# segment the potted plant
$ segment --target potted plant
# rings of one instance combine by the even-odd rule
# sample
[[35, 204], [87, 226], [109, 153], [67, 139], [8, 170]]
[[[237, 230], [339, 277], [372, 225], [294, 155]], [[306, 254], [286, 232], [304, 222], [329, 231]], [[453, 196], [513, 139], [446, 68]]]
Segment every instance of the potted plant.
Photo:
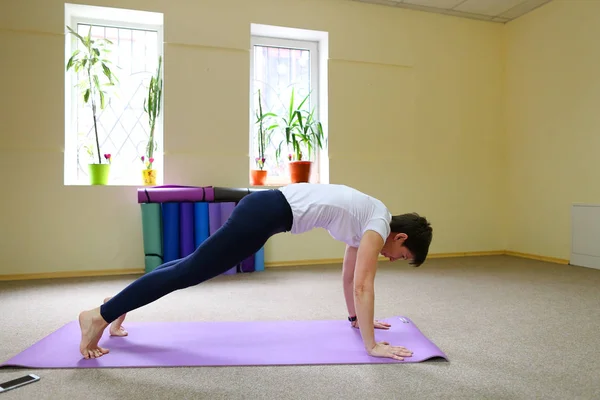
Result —
[[292, 152], [289, 157], [289, 164], [290, 180], [292, 183], [305, 182], [309, 182], [313, 161], [317, 148], [322, 149], [325, 141], [323, 130], [321, 122], [316, 119], [314, 115], [315, 110], [309, 111], [302, 109], [303, 105], [309, 99], [310, 93], [303, 99], [297, 107], [294, 106], [294, 89], [292, 89], [288, 115], [282, 118], [285, 132], [285, 139], [279, 144], [276, 155], [279, 160], [283, 143], [292, 148]]
[[117, 78], [108, 66], [110, 63], [106, 56], [109, 51], [108, 46], [113, 44], [109, 39], [91, 39], [91, 26], [88, 33], [84, 38], [71, 28], [71, 27], [67, 26], [68, 30], [82, 43], [83, 49], [75, 49], [67, 63], [66, 70], [68, 71], [72, 68], [75, 73], [84, 72], [82, 80], [76, 85], [79, 89], [85, 103], [91, 103], [96, 148], [95, 151], [98, 161], [97, 163], [90, 163], [88, 166], [91, 185], [106, 185], [108, 181], [110, 169], [110, 157], [106, 158], [107, 162], [103, 165], [102, 161], [97, 124], [97, 102], [99, 99], [100, 109], [104, 109], [107, 102], [108, 93], [103, 90], [103, 86], [113, 86], [119, 82]]
[[266, 146], [270, 143], [271, 137], [275, 128], [279, 125], [275, 124], [272, 124], [265, 128], [265, 126], [269, 118], [276, 117], [276, 114], [270, 112], [268, 113], [263, 113], [261, 94], [260, 89], [258, 91], [258, 103], [259, 107], [256, 113], [256, 123], [258, 126], [257, 138], [258, 152], [258, 156], [254, 159], [258, 169], [251, 169], [251, 184], [259, 186], [265, 184], [267, 173], [264, 169], [266, 160], [265, 155]]
[[144, 110], [148, 115], [149, 119], [150, 131], [148, 142], [146, 146], [145, 156], [142, 156], [141, 159], [146, 168], [142, 171], [143, 175], [144, 186], [152, 186], [156, 185], [156, 172], [153, 168], [154, 156], [154, 151], [158, 148], [154, 137], [155, 127], [157, 118], [160, 114], [161, 108], [161, 101], [163, 85], [162, 74], [162, 56], [159, 56], [158, 61], [158, 65], [156, 75], [151, 78], [148, 91], [148, 97], [144, 99]]

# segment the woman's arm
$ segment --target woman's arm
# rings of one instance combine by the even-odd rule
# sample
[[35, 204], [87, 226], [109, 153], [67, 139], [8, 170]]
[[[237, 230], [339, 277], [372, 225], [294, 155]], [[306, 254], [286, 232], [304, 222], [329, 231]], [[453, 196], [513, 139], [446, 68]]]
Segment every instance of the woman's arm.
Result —
[[357, 252], [358, 249], [347, 245], [345, 251], [343, 263], [342, 279], [344, 295], [349, 317], [356, 316], [356, 313], [354, 301], [354, 276]]
[[354, 300], [356, 308], [358, 320], [362, 337], [366, 350], [370, 353], [376, 345], [374, 334], [374, 283], [379, 253], [384, 244], [383, 240], [379, 234], [373, 231], [367, 230], [363, 236], [357, 252], [357, 257], [354, 280]]
[[379, 357], [385, 357], [399, 360], [403, 360], [403, 357], [408, 357], [412, 356], [412, 352], [404, 347], [400, 346], [393, 346], [386, 342], [376, 342], [374, 332], [375, 325], [373, 321], [374, 315], [374, 282], [377, 265], [378, 256], [383, 246], [384, 242], [381, 236], [374, 231], [368, 230], [364, 234], [358, 249], [355, 269], [354, 286], [354, 293], [355, 303], [361, 335], [363, 340], [366, 351], [372, 356]]

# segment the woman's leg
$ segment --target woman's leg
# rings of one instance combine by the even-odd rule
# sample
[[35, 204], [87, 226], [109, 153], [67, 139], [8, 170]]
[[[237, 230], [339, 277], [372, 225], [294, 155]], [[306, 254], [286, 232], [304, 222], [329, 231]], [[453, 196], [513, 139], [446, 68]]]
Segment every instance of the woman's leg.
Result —
[[178, 263], [184, 259], [182, 258], [178, 259], [177, 259], [169, 261], [160, 265], [156, 268], [153, 270], [157, 270], [169, 267]]
[[[98, 357], [105, 353], [106, 349], [99, 348], [97, 344], [104, 328], [110, 323], [124, 314], [154, 301], [174, 291], [198, 284], [223, 273], [253, 254], [261, 248], [272, 235], [291, 230], [293, 219], [290, 207], [280, 190], [269, 190], [253, 193], [243, 198], [235, 208], [229, 220], [214, 234], [210, 236], [189, 256], [172, 265], [162, 267], [142, 276], [104, 304], [100, 308], [82, 313], [84, 318], [79, 317], [82, 330], [82, 342], [80, 348], [84, 357]], [[96, 327], [92, 327], [94, 318]]]
[[[126, 313], [120, 316], [110, 324], [110, 336], [127, 336], [128, 332], [122, 326], [123, 323], [126, 317]], [[155, 270], [166, 268], [176, 264], [184, 259], [180, 259], [172, 260], [157, 267]], [[108, 302], [113, 297], [108, 297], [104, 299], [104, 303]]]

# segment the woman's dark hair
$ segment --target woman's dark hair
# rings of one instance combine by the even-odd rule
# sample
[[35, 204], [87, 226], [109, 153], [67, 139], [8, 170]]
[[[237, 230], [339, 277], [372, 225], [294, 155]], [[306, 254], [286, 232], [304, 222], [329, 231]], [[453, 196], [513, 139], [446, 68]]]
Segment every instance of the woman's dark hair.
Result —
[[414, 258], [410, 263], [416, 267], [420, 266], [426, 259], [432, 239], [432, 227], [425, 217], [420, 216], [416, 213], [408, 213], [394, 216], [393, 215], [390, 225], [392, 233], [404, 233], [408, 236], [403, 245], [413, 254]]

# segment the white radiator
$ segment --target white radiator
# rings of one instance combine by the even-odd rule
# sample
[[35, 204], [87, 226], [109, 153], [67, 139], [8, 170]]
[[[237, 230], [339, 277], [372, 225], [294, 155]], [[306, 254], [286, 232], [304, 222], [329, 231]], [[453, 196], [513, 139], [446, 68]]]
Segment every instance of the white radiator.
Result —
[[570, 264], [578, 266], [600, 269], [600, 205], [592, 204], [574, 204], [572, 207], [572, 238]]

